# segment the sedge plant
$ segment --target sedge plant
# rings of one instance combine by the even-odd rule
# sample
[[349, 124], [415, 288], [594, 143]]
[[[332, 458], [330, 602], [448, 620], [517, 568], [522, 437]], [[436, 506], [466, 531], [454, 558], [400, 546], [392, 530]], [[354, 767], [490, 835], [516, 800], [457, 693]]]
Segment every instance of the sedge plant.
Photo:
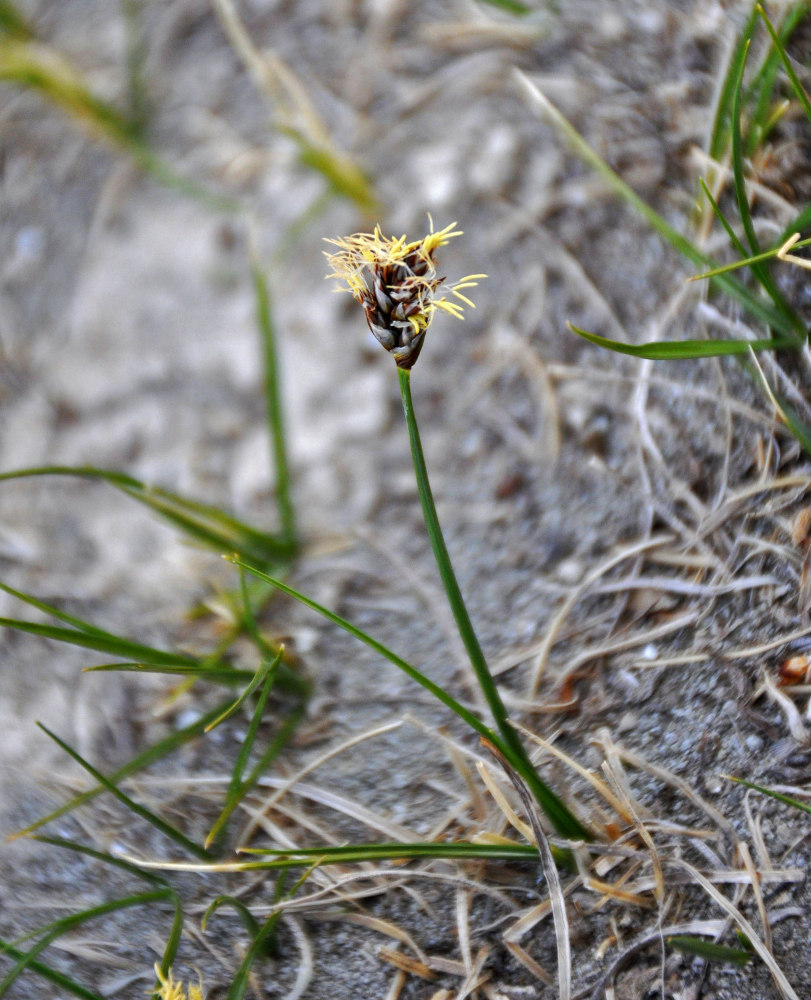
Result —
[[524, 782], [544, 815], [559, 834], [573, 840], [591, 839], [592, 834], [538, 774], [508, 714], [470, 618], [441, 529], [433, 497], [411, 391], [411, 373], [423, 347], [428, 328], [437, 311], [462, 319], [464, 307], [474, 305], [465, 293], [485, 275], [472, 274], [444, 287], [443, 294], [436, 294], [444, 279], [437, 275], [436, 250], [461, 233], [452, 224], [414, 241], [384, 236], [378, 226], [374, 231], [328, 241], [338, 248], [327, 255], [332, 275], [362, 306], [369, 329], [395, 361], [413, 463], [425, 525], [447, 598], [477, 681], [492, 716], [492, 725], [482, 720], [419, 670], [343, 619], [242, 560], [235, 560], [255, 575], [306, 604], [374, 648], [420, 684], [474, 729]]

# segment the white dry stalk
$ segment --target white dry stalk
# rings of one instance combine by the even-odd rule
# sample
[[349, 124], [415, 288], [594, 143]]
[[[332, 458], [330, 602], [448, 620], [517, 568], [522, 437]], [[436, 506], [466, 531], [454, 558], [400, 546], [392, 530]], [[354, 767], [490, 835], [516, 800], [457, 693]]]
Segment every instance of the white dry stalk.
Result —
[[795, 233], [792, 237], [784, 243], [782, 247], [778, 250], [776, 255], [779, 260], [791, 263], [804, 269], [811, 270], [811, 260], [799, 257], [788, 252], [800, 239], [801, 233]]
[[564, 894], [555, 862], [548, 840], [539, 822], [531, 796], [523, 781], [494, 748], [490, 748], [514, 786], [522, 802], [531, 825], [535, 843], [538, 849], [545, 878], [548, 886], [557, 946], [558, 982], [558, 1000], [571, 1000], [572, 990], [572, 971], [570, 934]]
[[[699, 616], [699, 609], [695, 609], [677, 618], [656, 627], [634, 635], [589, 647], [567, 660], [565, 670], [556, 676], [556, 683], [560, 684], [590, 661], [611, 654], [637, 648], [676, 632], [681, 631], [693, 624]], [[591, 592], [624, 592], [627, 587], [606, 585], [606, 588], [596, 588]], [[532, 703], [522, 702], [520, 707], [527, 708]], [[649, 665], [658, 665], [658, 660], [647, 661]], [[628, 586], [628, 590], [637, 589]], [[640, 581], [643, 588], [645, 584]]]
[[468, 890], [460, 887], [456, 893], [456, 914], [457, 932], [461, 957], [468, 975], [472, 974], [472, 955], [470, 937], [470, 895]]
[[489, 948], [486, 946], [482, 946], [477, 954], [470, 971], [468, 975], [456, 994], [454, 1000], [464, 1000], [480, 987], [484, 982], [490, 978], [490, 972], [482, 973], [482, 969], [489, 955]]
[[651, 763], [640, 755], [617, 744], [617, 751], [624, 762], [637, 769], [644, 770], [680, 791], [686, 798], [708, 816], [724, 833], [731, 840], [735, 839], [734, 829], [731, 824], [721, 813], [694, 790], [686, 781], [667, 769]]
[[811, 737], [803, 722], [801, 714], [789, 697], [777, 687], [775, 680], [768, 671], [763, 670], [761, 677], [761, 683], [753, 698], [759, 693], [766, 693], [771, 700], [778, 706], [785, 715], [788, 728], [793, 739], [802, 746], [808, 747], [811, 742]]
[[667, 577], [633, 577], [615, 580], [595, 586], [591, 592], [601, 594], [620, 593], [637, 589], [655, 590], [692, 596], [700, 596], [713, 598], [727, 594], [748, 590], [754, 590], [766, 587], [779, 587], [778, 593], [784, 593], [787, 588], [782, 586], [777, 578], [764, 574], [740, 577], [729, 582], [703, 584]]
[[662, 865], [658, 850], [651, 835], [639, 815], [642, 811], [647, 817], [650, 812], [631, 798], [630, 788], [619, 758], [616, 753], [612, 753], [602, 766], [603, 771], [614, 786], [617, 793], [624, 799], [626, 811], [630, 814], [633, 825], [638, 835], [648, 849], [654, 875], [654, 897], [659, 908], [661, 919], [661, 910], [665, 895], [665, 886]]
[[299, 950], [299, 960], [297, 964], [296, 978], [292, 987], [284, 996], [283, 1000], [299, 1000], [307, 991], [313, 976], [314, 967], [312, 950], [309, 940], [300, 923], [295, 917], [287, 914], [282, 916], [282, 920], [291, 933]]

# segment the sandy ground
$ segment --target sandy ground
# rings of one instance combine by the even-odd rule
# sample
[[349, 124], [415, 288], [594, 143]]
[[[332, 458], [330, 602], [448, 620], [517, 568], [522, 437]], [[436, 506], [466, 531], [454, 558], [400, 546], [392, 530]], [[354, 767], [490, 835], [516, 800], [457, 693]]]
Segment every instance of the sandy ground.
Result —
[[[523, 70], [637, 191], [682, 229], [697, 185], [693, 148], [705, 142], [724, 56], [749, 7], [741, 3], [576, 0], [517, 19], [475, 3], [252, 1], [239, 7], [250, 37], [290, 66], [340, 149], [363, 166], [380, 200], [384, 230], [421, 236], [427, 217], [465, 229], [440, 257], [449, 278], [486, 271], [466, 323], [437, 319], [412, 380], [441, 519], [481, 639], [520, 721], [598, 774], [616, 742], [676, 779], [630, 767], [628, 792], [650, 818], [714, 831], [705, 849], [661, 831], [666, 858], [746, 871], [736, 838], [745, 843], [763, 878], [775, 958], [800, 996], [810, 978], [807, 824], [799, 813], [743, 792], [722, 774], [793, 787], [808, 782], [810, 756], [802, 698], [781, 704], [762, 689], [807, 623], [797, 609], [801, 555], [790, 535], [808, 486], [808, 467], [735, 364], [709, 362], [665, 368], [601, 353], [565, 330], [566, 322], [635, 342], [718, 331], [718, 302], [702, 303], [685, 265], [568, 152], [514, 73]], [[478, 696], [443, 600], [421, 524], [392, 363], [367, 335], [360, 312], [324, 280], [323, 239], [374, 224], [347, 200], [324, 199], [324, 184], [280, 129], [280, 108], [261, 98], [207, 0], [131, 3], [143, 32], [150, 141], [179, 173], [240, 203], [240, 213], [223, 213], [152, 180], [33, 93], [0, 90], [1, 469], [52, 463], [106, 466], [231, 509], [260, 526], [275, 526], [249, 253], [253, 240], [270, 276], [282, 356], [297, 509], [308, 548], [292, 574], [299, 587], [369, 630], [474, 705]], [[284, 917], [278, 957], [256, 969], [255, 996], [291, 996], [311, 965], [306, 998], [455, 996], [480, 954], [492, 997], [556, 997], [504, 946], [503, 929], [545, 895], [533, 868], [495, 866], [464, 881], [440, 865], [406, 885], [340, 907], [330, 900]], [[377, 827], [301, 794], [296, 808], [339, 840], [426, 836], [466, 790], [440, 733], [476, 756], [476, 743], [393, 668], [300, 608], [278, 600], [263, 623], [298, 653], [316, 689], [298, 739], [269, 777], [276, 781], [353, 736], [382, 726], [384, 732], [326, 762], [307, 780], [373, 812]], [[100, 485], [51, 479], [0, 485], [1, 580], [138, 641], [205, 649], [215, 626], [188, 618], [193, 605], [233, 581], [221, 559], [191, 546], [131, 501]], [[82, 778], [33, 724], [39, 719], [107, 772], [212, 702], [196, 692], [161, 713], [164, 679], [79, 674], [94, 655], [4, 630], [0, 666], [2, 827], [12, 831], [64, 799]], [[3, 851], [2, 932], [6, 937], [107, 898], [128, 884], [123, 876], [40, 845], [14, 843]], [[127, 911], [62, 940], [46, 957], [103, 996], [143, 997], [169, 928], [169, 911]], [[99, 0], [23, 4], [40, 37], [69, 58], [98, 93], [121, 102], [127, 34], [124, 7]], [[682, 957], [655, 942], [633, 954], [618, 979], [616, 997], [769, 998], [782, 995], [762, 961], [741, 970]], [[220, 891], [239, 892], [258, 911], [272, 899], [265, 880], [204, 875], [178, 881], [190, 915], [177, 969], [202, 968], [211, 997], [224, 996], [245, 942], [230, 910], [198, 930], [204, 908]], [[137, 790], [198, 836], [216, 814], [215, 794], [245, 731], [240, 722], [166, 760]], [[594, 984], [627, 945], [657, 928], [652, 914], [579, 889], [570, 900], [576, 989]], [[116, 805], [101, 801], [47, 832], [167, 860], [176, 849], [135, 827]], [[396, 944], [372, 918], [406, 929], [419, 954], [462, 964], [430, 981], [400, 974], [380, 950]], [[724, 918], [719, 904], [669, 871], [666, 924]], [[520, 940], [529, 954], [554, 973], [555, 939], [548, 919]], [[569, 770], [544, 756], [544, 777], [596, 805]], [[763, 933], [752, 889], [719, 886]], [[56, 997], [59, 991], [30, 974], [6, 995]], [[687, 788], [719, 813], [718, 823], [683, 793]], [[31, 614], [0, 594], [0, 614]], [[531, 682], [541, 654], [549, 655], [536, 693]]]

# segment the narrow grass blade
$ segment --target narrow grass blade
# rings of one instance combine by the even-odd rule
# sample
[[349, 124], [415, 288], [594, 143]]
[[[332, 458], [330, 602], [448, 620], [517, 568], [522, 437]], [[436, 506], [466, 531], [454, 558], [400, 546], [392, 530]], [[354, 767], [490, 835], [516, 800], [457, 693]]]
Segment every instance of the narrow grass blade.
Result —
[[[741, 93], [744, 73], [749, 47], [748, 41], [744, 48], [743, 57], [740, 63], [732, 96], [731, 113], [731, 143], [734, 190], [739, 213], [751, 253], [756, 255], [761, 252], [751, 215], [745, 181], [743, 155], [741, 124]], [[756, 265], [752, 270], [763, 284], [763, 269]]]
[[[541, 807], [562, 835], [580, 839], [591, 839], [591, 836], [552, 791], [543, 783], [525, 757], [519, 757], [494, 729], [487, 726], [479, 718], [421, 672], [382, 644], [349, 622], [292, 588], [257, 569], [231, 557], [233, 563], [308, 607], [340, 627], [391, 662], [446, 706], [483, 737], [497, 746], [532, 786], [533, 794], [544, 797], [546, 803]], [[525, 773], [529, 766], [529, 776]]]
[[303, 717], [304, 708], [303, 704], [289, 713], [276, 736], [265, 750], [247, 778], [243, 780], [244, 772], [255, 744], [259, 728], [263, 718], [267, 702], [275, 680], [275, 673], [282, 656], [281, 649], [273, 662], [266, 668], [260, 682], [263, 686], [246, 735], [233, 769], [224, 807], [206, 838], [206, 847], [210, 846], [222, 832], [230, 816], [289, 740]]
[[257, 568], [230, 556], [228, 560], [241, 567], [254, 576], [265, 581], [282, 593], [293, 598], [338, 626], [388, 660], [437, 698], [477, 732], [489, 739], [498, 739], [497, 735], [476, 716], [418, 670], [382, 644], [349, 622], [282, 582], [269, 576]]
[[544, 877], [549, 891], [549, 899], [553, 917], [557, 948], [558, 982], [558, 1000], [571, 1000], [572, 986], [572, 972], [570, 931], [563, 890], [557, 870], [551, 846], [539, 822], [527, 787], [520, 777], [496, 749], [488, 745], [488, 750], [494, 757], [502, 768], [515, 789], [523, 805], [531, 826], [536, 848], [539, 854]]
[[303, 165], [321, 174], [329, 184], [329, 190], [335, 194], [353, 202], [367, 215], [376, 215], [379, 209], [379, 204], [369, 179], [359, 167], [334, 147], [310, 142], [294, 128], [286, 131], [294, 137], [299, 147], [299, 159]]
[[260, 926], [246, 905], [236, 897], [228, 895], [222, 895], [217, 897], [210, 903], [201, 919], [201, 929], [205, 932], [209, 919], [223, 906], [231, 906], [240, 916], [248, 934], [253, 938], [260, 932]]
[[491, 6], [496, 7], [517, 15], [524, 15], [529, 14], [533, 9], [518, 0], [483, 0], [483, 2]]
[[[232, 896], [223, 895], [214, 900], [209, 906], [201, 921], [201, 928], [205, 931], [208, 919], [223, 905], [228, 905], [234, 908], [240, 917], [250, 938], [255, 941], [261, 934], [264, 952], [269, 956], [277, 955], [278, 951], [276, 940], [276, 925], [281, 915], [281, 911], [277, 911], [271, 914], [263, 928], [242, 901]], [[285, 885], [287, 873], [283, 871], [276, 879], [271, 906], [275, 905], [291, 893], [285, 893]]]
[[0, 582], [0, 590], [30, 605], [88, 635], [93, 635], [113, 640], [117, 638], [114, 634], [104, 630], [82, 619], [70, 615], [52, 605], [48, 604], [25, 592], [18, 590]]
[[259, 50], [241, 20], [233, 0], [213, 0], [213, 7], [235, 53], [240, 59], [260, 94], [268, 101], [280, 132], [289, 136], [298, 147], [301, 161], [307, 166], [323, 175], [332, 191], [350, 199], [366, 214], [377, 215], [378, 204], [370, 183], [358, 166], [337, 148], [299, 77], [276, 53], [269, 49]]
[[150, 105], [146, 82], [146, 65], [147, 53], [144, 23], [144, 11], [141, 0], [122, 0], [122, 12], [124, 21], [125, 43], [126, 95], [127, 117], [139, 137], [144, 141], [149, 117]]
[[59, 107], [94, 135], [117, 150], [127, 152], [139, 167], [160, 182], [202, 202], [217, 210], [232, 213], [239, 210], [239, 204], [224, 196], [210, 192], [193, 180], [181, 176], [155, 154], [141, 136], [141, 123], [129, 119], [112, 105], [96, 96], [88, 87], [74, 67], [54, 49], [32, 38], [28, 32], [11, 31], [0, 43], [0, 81], [36, 91], [45, 99]]
[[[230, 700], [216, 706], [189, 725], [172, 734], [138, 754], [108, 777], [108, 781], [116, 784], [166, 756], [190, 740], [202, 735], [208, 723], [219, 715], [230, 704]], [[35, 822], [17, 832], [8, 836], [8, 841], [30, 835], [47, 824], [58, 819], [101, 794], [107, 788], [103, 783], [81, 793]]]
[[138, 142], [138, 137], [130, 122], [111, 105], [92, 94], [69, 63], [50, 47], [31, 39], [23, 41], [19, 36], [15, 38], [5, 38], [0, 45], [0, 81], [18, 84], [38, 91], [49, 100], [61, 107], [96, 133], [116, 145], [131, 147]]
[[770, 339], [746, 341], [707, 339], [709, 340], [657, 341], [634, 345], [612, 340], [584, 330], [568, 322], [569, 329], [589, 342], [617, 353], [653, 360], [680, 360], [711, 357], [748, 354], [752, 351], [774, 350], [778, 348], [797, 346], [795, 339]]
[[293, 550], [297, 547], [297, 535], [295, 513], [291, 492], [289, 463], [287, 452], [281, 389], [281, 382], [274, 324], [272, 320], [269, 288], [267, 280], [255, 255], [251, 266], [256, 302], [256, 314], [264, 361], [264, 384], [271, 445], [271, 454], [275, 477], [275, 489], [281, 528], [281, 537]]
[[317, 861], [319, 865], [355, 863], [369, 861], [390, 861], [432, 859], [538, 861], [538, 849], [532, 844], [478, 844], [467, 842], [444, 842], [435, 842], [355, 844], [349, 845], [291, 849], [255, 848], [240, 848], [240, 854], [270, 856], [274, 860], [258, 863], [264, 867], [282, 867], [299, 866]]
[[[274, 681], [274, 675], [284, 651], [280, 650], [274, 660], [269, 663], [263, 663], [251, 678], [249, 683], [239, 696], [219, 717], [211, 722], [206, 728], [206, 732], [209, 732], [235, 713], [244, 703], [260, 686], [264, 685], [268, 693]], [[263, 690], [263, 697], [266, 701], [266, 697]]]
[[[784, 243], [753, 257], [747, 257], [744, 249], [742, 259], [706, 272], [691, 277], [688, 281], [697, 281], [706, 279], [716, 275], [744, 267], [757, 262], [777, 259], [784, 248]], [[790, 248], [792, 252], [796, 249], [811, 246], [811, 238], [792, 244]]]
[[754, 5], [737, 42], [728, 66], [717, 105], [708, 151], [711, 158], [717, 161], [722, 159], [729, 140], [729, 130], [732, 117], [732, 105], [735, 88], [741, 72], [741, 67], [745, 64], [748, 48], [757, 23], [757, 11]]
[[4, 996], [10, 986], [37, 956], [56, 939], [84, 923], [119, 910], [135, 906], [145, 906], [155, 902], [163, 901], [176, 895], [169, 889], [161, 889], [146, 893], [130, 896], [86, 909], [38, 929], [18, 940], [25, 940], [40, 933], [44, 935], [28, 952], [19, 952], [20, 956], [13, 967], [0, 983], [0, 997]]
[[790, 432], [795, 437], [807, 454], [811, 456], [811, 428], [799, 416], [795, 410], [782, 395], [772, 388], [770, 394]]
[[713, 943], [700, 938], [689, 936], [676, 936], [667, 938], [668, 943], [679, 951], [699, 957], [709, 961], [722, 962], [741, 966], [749, 963], [753, 957], [753, 953], [745, 950]]
[[811, 814], [811, 804], [803, 802], [792, 797], [757, 784], [744, 779], [735, 777], [730, 775], [725, 775], [729, 780], [766, 795], [792, 807], [807, 813]]
[[[741, 94], [743, 83], [743, 77], [748, 49], [748, 43], [744, 50], [744, 57], [741, 62], [732, 99], [731, 140], [733, 183], [736, 200], [743, 228], [752, 254], [758, 256], [761, 251], [750, 209], [745, 179], [744, 157], [741, 124], [742, 109], [741, 104]], [[804, 337], [806, 333], [804, 325], [786, 303], [771, 275], [765, 263], [753, 263], [751, 267], [751, 271], [773, 302], [774, 306], [799, 337]]]
[[[788, 11], [782, 23], [779, 36], [776, 32], [772, 37], [774, 43], [766, 53], [761, 65], [744, 93], [743, 105], [752, 109], [749, 114], [749, 126], [745, 146], [746, 155], [751, 156], [767, 142], [770, 132], [785, 110], [785, 102], [780, 103], [775, 93], [778, 81], [781, 62], [780, 49], [784, 46], [781, 38], [788, 40], [804, 13], [803, 8], [805, 4], [804, 0]], [[762, 15], [760, 4], [756, 3], [754, 7], [754, 13]], [[778, 111], [774, 110], [774, 104], [778, 102]]]
[[32, 958], [27, 958], [25, 953], [15, 948], [8, 942], [0, 937], [0, 954], [5, 954], [10, 958], [19, 961], [25, 960], [24, 968], [35, 973], [62, 990], [83, 1000], [109, 1000], [84, 987], [71, 978], [47, 965]]
[[807, 117], [811, 120], [811, 101], [805, 89], [800, 81], [786, 52], [783, 39], [788, 37], [803, 16], [808, 15], [808, 3], [798, 3], [788, 16], [780, 34], [778, 34], [761, 4], [757, 4], [756, 10], [763, 20], [770, 35], [777, 55], [782, 63], [797, 99], [799, 100]]
[[[699, 182], [710, 204], [714, 214], [724, 229], [729, 239], [731, 244], [742, 258], [747, 256], [747, 251], [723, 213], [720, 208], [703, 178], [700, 178]], [[718, 269], [714, 269], [714, 273], [724, 273]]]
[[189, 839], [185, 835], [151, 811], [133, 800], [119, 789], [113, 780], [105, 777], [76, 751], [40, 722], [36, 724], [73, 759], [78, 763], [98, 782], [131, 812], [144, 820], [174, 842], [200, 859], [207, 860], [211, 857], [208, 851]]
[[241, 625], [242, 629], [250, 638], [263, 659], [269, 660], [273, 658], [279, 650], [278, 646], [274, 648], [261, 633], [254, 614], [253, 605], [257, 589], [260, 606], [266, 602], [273, 590], [262, 581], [254, 580], [254, 594], [248, 584], [245, 572], [240, 568], [240, 585], [239, 594], [241, 601], [236, 615]]
[[247, 670], [228, 667], [222, 668], [205, 668], [199, 664], [193, 666], [157, 664], [143, 661], [136, 662], [116, 662], [83, 668], [83, 672], [129, 672], [145, 674], [159, 674], [186, 677], [194, 681], [215, 682], [230, 686], [251, 681], [256, 675]]
[[290, 561], [296, 553], [296, 544], [258, 530], [213, 506], [196, 501], [156, 486], [151, 486], [123, 473], [92, 467], [75, 467], [54, 465], [16, 470], [0, 474], [0, 482], [42, 476], [62, 476], [103, 481], [141, 503], [172, 523], [194, 539], [220, 553], [224, 551], [237, 552], [247, 558], [264, 564]]
[[[270, 914], [255, 936], [247, 953], [237, 972], [227, 995], [227, 1000], [240, 1000], [244, 997], [248, 984], [250, 972], [257, 958], [272, 949], [280, 916], [280, 911], [275, 911]], [[289, 891], [283, 894], [287, 898], [292, 898], [300, 886], [308, 879], [313, 867], [312, 865], [297, 881]], [[278, 902], [283, 888], [283, 882], [281, 878], [277, 884], [274, 896], [274, 902]]]
[[[180, 943], [183, 928], [184, 916], [180, 900], [176, 893], [172, 890], [169, 897], [174, 904], [175, 911], [171, 927], [166, 942], [159, 969], [164, 976], [168, 974], [176, 956]], [[153, 991], [153, 996], [158, 996], [159, 983]]]
[[235, 975], [227, 994], [227, 1000], [242, 1000], [248, 987], [250, 971], [259, 956], [267, 950], [268, 941], [274, 936], [279, 917], [279, 913], [273, 912], [267, 919], [254, 937], [248, 950]]
[[256, 764], [241, 784], [238, 796], [230, 811], [242, 800], [247, 792], [254, 787], [273, 761], [290, 740], [304, 716], [305, 709], [302, 703], [290, 711], [281, 726], [279, 731], [260, 757]]
[[0, 618], [0, 626], [44, 637], [68, 644], [155, 665], [190, 667], [200, 669], [197, 661], [182, 654], [161, 651], [127, 640], [116, 637], [109, 638], [105, 636], [82, 631], [17, 619]]

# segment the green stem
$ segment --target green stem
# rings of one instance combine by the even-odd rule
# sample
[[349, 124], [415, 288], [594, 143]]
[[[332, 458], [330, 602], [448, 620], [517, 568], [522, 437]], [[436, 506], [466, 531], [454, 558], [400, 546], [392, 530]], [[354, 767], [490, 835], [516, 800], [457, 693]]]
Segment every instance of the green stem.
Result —
[[290, 475], [286, 444], [280, 384], [280, 374], [275, 335], [271, 314], [268, 283], [258, 264], [252, 267], [257, 306], [257, 319], [261, 335], [264, 359], [265, 389], [269, 422], [273, 465], [276, 476], [276, 490], [282, 536], [287, 543], [295, 545], [297, 538], [295, 516], [290, 487]]
[[514, 769], [519, 773], [531, 790], [538, 804], [560, 834], [571, 838], [592, 839], [590, 834], [557, 796], [539, 777], [517, 732], [513, 726], [485, 658], [471, 621], [451, 563], [439, 522], [430, 485], [411, 394], [410, 371], [398, 368], [399, 385], [408, 429], [414, 468], [426, 527], [439, 571], [458, 630], [466, 649], [478, 683], [492, 714], [501, 738], [497, 744]]

